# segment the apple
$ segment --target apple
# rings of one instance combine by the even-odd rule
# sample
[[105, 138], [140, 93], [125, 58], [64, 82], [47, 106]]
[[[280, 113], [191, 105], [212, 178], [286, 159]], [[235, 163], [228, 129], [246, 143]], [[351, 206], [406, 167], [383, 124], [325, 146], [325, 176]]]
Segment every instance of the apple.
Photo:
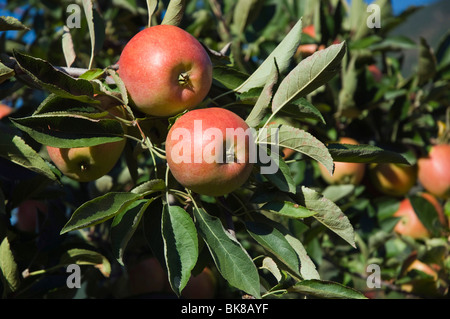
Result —
[[185, 287], [181, 292], [181, 296], [186, 299], [211, 299], [215, 297], [216, 291], [216, 279], [213, 273], [209, 267], [205, 267], [201, 273], [196, 276], [191, 276], [191, 277]]
[[250, 144], [253, 140], [248, 132], [249, 127], [243, 119], [231, 111], [217, 107], [201, 109], [195, 109], [184, 114], [177, 119], [168, 132], [165, 144], [167, 163], [174, 178], [183, 186], [199, 194], [211, 196], [222, 196], [235, 190], [245, 183], [252, 171], [253, 164], [250, 160]]
[[181, 28], [170, 25], [157, 25], [144, 29], [135, 35], [125, 46], [119, 58], [119, 68], [118, 72], [129, 94], [137, 109], [146, 114], [154, 116], [171, 116], [192, 108], [198, 105], [207, 95], [212, 83], [212, 63], [205, 49], [195, 37]]
[[6, 117], [11, 114], [13, 109], [8, 105], [0, 103], [0, 119]]
[[417, 179], [417, 165], [411, 165], [392, 163], [376, 163], [369, 165], [369, 177], [375, 189], [386, 195], [399, 197], [398, 196], [405, 196], [416, 183]]
[[[115, 142], [106, 143], [88, 147], [72, 148], [61, 148], [46, 146], [48, 154], [51, 160], [64, 175], [74, 180], [81, 182], [89, 182], [97, 179], [105, 175], [112, 170], [123, 152], [126, 142], [126, 138]], [[120, 116], [124, 114], [121, 106], [109, 111]], [[121, 114], [117, 112], [123, 112]]]
[[16, 225], [19, 230], [27, 232], [35, 232], [37, 224], [37, 217], [38, 211], [45, 213], [47, 213], [48, 209], [47, 205], [42, 201], [29, 199], [20, 204], [17, 211], [17, 223]]
[[[362, 180], [367, 166], [363, 163], [337, 162], [335, 162], [335, 170], [332, 176], [327, 169], [320, 163], [319, 164], [320, 172], [323, 179], [329, 184], [349, 184], [358, 185]], [[338, 142], [340, 143], [357, 145], [358, 143], [355, 139], [347, 137], [341, 137]]]
[[159, 262], [156, 257], [148, 257], [144, 259], [127, 267], [128, 281], [128, 287], [131, 294], [134, 295], [157, 292], [163, 292], [166, 286], [166, 282], [168, 281], [166, 272]]
[[[398, 210], [394, 213], [393, 217], [400, 217], [400, 219], [394, 228], [394, 232], [403, 235], [409, 236], [416, 239], [430, 238], [430, 233], [425, 227], [419, 219], [413, 208], [409, 199], [405, 197], [400, 203]], [[440, 222], [445, 226], [445, 217], [443, 209], [441, 205], [436, 198], [432, 195], [428, 193], [419, 193], [419, 195], [428, 200], [435, 207]]]
[[430, 193], [434, 194], [434, 195], [443, 199], [450, 199], [450, 144], [439, 144], [431, 147], [431, 148], [427, 157], [418, 158], [418, 179], [422, 186]]
[[[439, 278], [438, 269], [434, 269], [429, 265], [417, 259], [416, 259], [408, 265], [405, 271], [405, 275], [406, 274], [414, 270], [422, 272], [430, 276], [432, 278], [414, 278], [410, 281], [401, 285], [402, 290], [411, 293], [418, 294], [424, 296], [436, 296], [440, 295], [437, 282]], [[433, 264], [438, 268], [439, 266]]]

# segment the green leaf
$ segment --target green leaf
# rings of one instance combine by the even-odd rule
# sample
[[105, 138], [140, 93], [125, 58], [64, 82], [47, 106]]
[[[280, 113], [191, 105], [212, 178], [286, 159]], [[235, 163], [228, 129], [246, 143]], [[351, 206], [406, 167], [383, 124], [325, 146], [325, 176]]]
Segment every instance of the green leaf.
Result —
[[93, 4], [92, 0], [83, 0], [82, 2], [87, 22], [91, 43], [91, 54], [88, 69], [92, 68], [93, 61], [95, 53], [102, 47], [105, 36], [105, 26], [102, 20], [97, 11], [93, 9]]
[[76, 79], [55, 68], [47, 61], [14, 51], [14, 56], [21, 69], [38, 85], [49, 91], [62, 97], [79, 100], [88, 103], [101, 103], [93, 99], [94, 89], [92, 85], [88, 80], [82, 79]]
[[297, 283], [288, 290], [294, 292], [309, 295], [320, 298], [333, 299], [367, 299], [362, 293], [354, 289], [335, 282], [329, 281], [310, 279], [312, 280], [305, 280]]
[[291, 118], [300, 119], [310, 118], [311, 119], [316, 119], [320, 121], [325, 124], [326, 123], [320, 111], [312, 104], [303, 97], [290, 102], [283, 107], [280, 111], [280, 113]]
[[329, 143], [327, 147], [334, 161], [339, 162], [371, 163], [391, 163], [410, 164], [405, 157], [399, 153], [391, 151], [386, 150], [376, 146], [360, 144], [358, 145], [349, 144], [333, 143]]
[[119, 121], [111, 119], [93, 119], [80, 115], [62, 115], [45, 113], [22, 118], [11, 119], [14, 125], [28, 134], [38, 142], [44, 145], [61, 148], [86, 147], [112, 142], [119, 141], [124, 138], [124, 132], [123, 127]]
[[355, 235], [354, 230], [348, 218], [337, 205], [315, 191], [306, 187], [301, 186], [296, 195], [299, 203], [304, 205], [308, 209], [318, 213], [312, 216], [347, 242], [353, 247], [356, 248], [355, 243]]
[[315, 137], [309, 133], [303, 130], [282, 124], [280, 125], [268, 125], [268, 134], [261, 134], [259, 141], [260, 144], [278, 145], [281, 148], [289, 148], [306, 155], [323, 164], [331, 174], [333, 171], [333, 159], [330, 154], [327, 147]]
[[[267, 159], [271, 159], [269, 163], [260, 163], [262, 158], [258, 157], [259, 163], [256, 164], [264, 168], [267, 164], [271, 165], [275, 164], [277, 166], [275, 172], [272, 172], [272, 169], [268, 169], [268, 173], [265, 173], [261, 168], [261, 174], [264, 176], [274, 185], [281, 191], [286, 192], [295, 193], [296, 187], [295, 183], [291, 174], [289, 166], [285, 162], [281, 155], [277, 153], [267, 155]], [[259, 153], [261, 156], [261, 151]]]
[[255, 127], [259, 124], [269, 111], [274, 91], [274, 88], [278, 81], [278, 69], [275, 61], [273, 61], [272, 68], [271, 72], [267, 81], [252, 110], [246, 119], [246, 123], [251, 127]]
[[143, 183], [137, 186], [130, 190], [130, 192], [138, 194], [144, 194], [148, 195], [150, 193], [157, 191], [163, 191], [166, 189], [166, 185], [164, 181], [165, 180], [157, 179], [153, 179], [155, 180], [150, 180]]
[[272, 103], [272, 112], [278, 112], [284, 106], [294, 100], [307, 95], [330, 80], [339, 71], [340, 63], [345, 54], [346, 50], [345, 42], [332, 45], [325, 49], [317, 52], [302, 61], [283, 79], [274, 95]]
[[32, 147], [25, 143], [23, 139], [16, 135], [12, 135], [4, 132], [0, 135], [0, 156], [14, 163], [38, 173], [43, 175], [47, 177], [52, 180], [57, 180], [57, 178], [49, 166], [45, 161]]
[[258, 68], [249, 76], [245, 82], [235, 89], [236, 92], [242, 93], [256, 87], [262, 87], [267, 83], [267, 79], [271, 75], [273, 62], [275, 59], [280, 73], [285, 72], [289, 67], [291, 61], [300, 43], [302, 31], [302, 20], [300, 19], [278, 45]]
[[1, 83], [10, 78], [15, 74], [14, 70], [6, 66], [2, 63], [0, 63], [0, 83]]
[[114, 217], [125, 209], [134, 201], [141, 197], [141, 195], [132, 193], [112, 192], [88, 201], [75, 210], [69, 220], [60, 232], [62, 234], [75, 230], [96, 225]]
[[278, 215], [290, 218], [299, 219], [310, 217], [318, 213], [312, 211], [307, 208], [295, 203], [287, 201], [271, 201], [262, 206], [260, 210], [265, 210]]
[[9, 236], [5, 236], [2, 241], [0, 245], [0, 277], [2, 282], [3, 290], [4, 288], [3, 295], [5, 296], [12, 292], [16, 291], [20, 285], [20, 275], [17, 263], [16, 264], [15, 258], [11, 249]]
[[95, 251], [86, 249], [74, 248], [70, 249], [63, 254], [60, 259], [60, 266], [66, 266], [71, 264], [86, 265], [92, 265], [99, 269], [105, 277], [109, 277], [111, 270], [111, 265], [106, 257], [99, 253]]
[[439, 236], [444, 227], [440, 222], [437, 211], [436, 210], [432, 203], [423, 197], [418, 195], [412, 195], [408, 197], [415, 212], [420, 221], [431, 234], [435, 237]]
[[0, 16], [0, 31], [17, 30], [30, 30], [28, 27], [23, 24], [17, 19], [11, 16]]
[[231, 25], [231, 29], [235, 35], [242, 35], [247, 26], [254, 16], [253, 13], [261, 3], [261, 0], [238, 0], [238, 1], [234, 8], [233, 15], [233, 21]]
[[248, 75], [234, 68], [226, 66], [218, 65], [213, 65], [213, 79], [229, 89], [234, 90], [242, 84], [248, 77]]
[[147, 27], [150, 27], [152, 24], [152, 19], [153, 15], [156, 11], [158, 6], [158, 0], [147, 0], [146, 3], [147, 3], [148, 21]]
[[202, 209], [194, 209], [194, 214], [197, 227], [200, 235], [204, 240], [221, 275], [233, 286], [257, 298], [260, 298], [260, 282], [257, 268], [248, 254], [238, 241], [225, 230], [219, 218], [210, 215]]
[[296, 252], [300, 259], [300, 273], [303, 279], [320, 279], [320, 275], [317, 270], [315, 265], [308, 254], [301, 241], [286, 231], [283, 231], [284, 235], [286, 239], [290, 244]]
[[164, 251], [170, 284], [173, 291], [179, 296], [186, 285], [191, 275], [191, 272], [197, 262], [198, 254], [198, 244], [197, 233], [194, 222], [189, 214], [182, 208], [178, 206], [170, 206], [166, 203], [163, 208], [162, 221], [162, 233], [164, 244]]
[[437, 71], [437, 61], [432, 49], [428, 43], [425, 39], [421, 37], [420, 39], [419, 56], [417, 75], [419, 79], [419, 84], [422, 84], [429, 80], [433, 78]]
[[118, 262], [122, 265], [124, 265], [123, 260], [123, 256], [127, 245], [129, 241], [135, 232], [138, 226], [143, 214], [153, 199], [144, 199], [140, 200], [137, 200], [133, 202], [123, 210], [118, 213], [114, 218], [112, 222], [110, 231], [111, 243], [112, 248], [115, 256]]
[[185, 0], [171, 0], [168, 6], [161, 24], [179, 26], [182, 20], [184, 14], [185, 8]]
[[62, 46], [64, 57], [66, 62], [66, 66], [69, 67], [72, 65], [76, 58], [76, 54], [74, 48], [72, 37], [70, 33], [70, 30], [65, 24], [63, 28], [62, 42]]
[[261, 246], [285, 265], [293, 276], [300, 277], [300, 262], [298, 256], [284, 236], [279, 230], [267, 223], [259, 221], [247, 221], [245, 224], [247, 230], [251, 237], [257, 241]]

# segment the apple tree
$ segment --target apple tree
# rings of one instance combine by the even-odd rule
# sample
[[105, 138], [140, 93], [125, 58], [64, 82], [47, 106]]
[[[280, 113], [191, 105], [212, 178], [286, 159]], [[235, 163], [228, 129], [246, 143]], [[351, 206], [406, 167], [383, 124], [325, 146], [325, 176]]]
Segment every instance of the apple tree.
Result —
[[[423, 224], [430, 230], [430, 238], [417, 240], [392, 231], [399, 218], [393, 217], [401, 198], [379, 193], [366, 173], [358, 184], [345, 181], [329, 185], [320, 173], [334, 174], [335, 163], [358, 163], [366, 165], [366, 172], [380, 164], [417, 168], [416, 163], [436, 138], [448, 144], [449, 112], [445, 101], [448, 96], [450, 54], [443, 40], [436, 56], [424, 38], [419, 42], [418, 70], [408, 78], [401, 77], [399, 51], [418, 47], [411, 39], [388, 34], [416, 11], [412, 9], [394, 18], [389, 1], [377, 1], [384, 26], [378, 29], [365, 24], [370, 14], [362, 1], [334, 1], [302, 2], [259, 0], [245, 1], [93, 1], [17, 1], [6, 8], [18, 6], [24, 11], [19, 20], [12, 16], [0, 17], [0, 31], [16, 31], [14, 38], [1, 37], [1, 98], [13, 111], [1, 120], [0, 285], [4, 298], [49, 297], [130, 297], [128, 269], [149, 256], [157, 259], [166, 276], [167, 285], [154, 294], [180, 298], [190, 279], [209, 267], [217, 279], [217, 297], [238, 298], [367, 298], [369, 265], [379, 265], [386, 295], [391, 291], [416, 293], [409, 267], [418, 258], [439, 266], [439, 278], [448, 275], [448, 226], [437, 223], [436, 210], [419, 195], [422, 186], [415, 180], [408, 195]], [[182, 184], [169, 167], [165, 141], [171, 128], [187, 114], [221, 107], [234, 113], [254, 132], [256, 160], [245, 182], [218, 196], [196, 192]], [[149, 114], [134, 101], [153, 85], [158, 90], [151, 100], [178, 96], [174, 87], [156, 85], [164, 76], [157, 63], [146, 70], [144, 54], [149, 60], [158, 49], [132, 52], [127, 61], [135, 66], [130, 76], [140, 83], [129, 83], [121, 71], [120, 56], [128, 42], [139, 32], [163, 25], [177, 27], [199, 40], [213, 67], [206, 95], [198, 102], [172, 114]], [[419, 273], [422, 286], [433, 285], [433, 295], [446, 295], [448, 282]], [[70, 289], [67, 279], [69, 265], [80, 266], [82, 289]], [[34, 209], [34, 223], [26, 229], [18, 226], [25, 204]], [[194, 76], [175, 77], [187, 90], [196, 91]], [[161, 40], [173, 52], [162, 54], [170, 58], [180, 44], [169, 36]], [[345, 136], [357, 139], [358, 145], [336, 142]], [[27, 42], [24, 36], [33, 30], [36, 38]], [[182, 170], [186, 174], [194, 168], [187, 163]], [[438, 198], [442, 207], [449, 198]], [[212, 122], [223, 120], [216, 114]], [[80, 181], [80, 171], [88, 177]], [[159, 64], [170, 63], [162, 57]], [[267, 170], [274, 163], [276, 170]]]

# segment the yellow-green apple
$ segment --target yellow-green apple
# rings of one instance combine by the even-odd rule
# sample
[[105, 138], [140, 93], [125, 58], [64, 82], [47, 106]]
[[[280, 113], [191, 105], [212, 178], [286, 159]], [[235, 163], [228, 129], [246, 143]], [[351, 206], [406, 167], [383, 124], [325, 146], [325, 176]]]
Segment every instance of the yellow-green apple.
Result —
[[[51, 160], [64, 175], [79, 182], [87, 182], [95, 180], [109, 173], [115, 165], [123, 152], [126, 142], [126, 137], [118, 141], [108, 143], [100, 144], [94, 146], [74, 148], [59, 148], [50, 146], [46, 146], [48, 154]], [[121, 106], [107, 110], [111, 113], [120, 116], [124, 116], [124, 112]]]
[[252, 171], [253, 164], [250, 155], [253, 140], [248, 126], [243, 119], [233, 112], [222, 108], [214, 107], [213, 108], [197, 109], [187, 112], [178, 118], [169, 130], [165, 144], [167, 163], [174, 178], [183, 186], [197, 193], [210, 196], [222, 196], [235, 190], [245, 183]]
[[[366, 168], [366, 164], [362, 163], [340, 162], [335, 162], [335, 168], [332, 176], [325, 167], [320, 163], [319, 164], [320, 172], [322, 177], [327, 183], [332, 184], [351, 184], [358, 185], [362, 180], [364, 176]], [[350, 144], [357, 145], [358, 143], [355, 139], [347, 137], [341, 137], [338, 142], [344, 144]]]
[[403, 196], [407, 194], [412, 187], [416, 184], [417, 178], [417, 165], [411, 165], [392, 163], [378, 163], [369, 165], [369, 173], [370, 179], [374, 188], [385, 195], [394, 196]]
[[450, 199], [450, 144], [438, 144], [431, 147], [430, 151], [427, 157], [419, 158], [418, 163], [418, 179], [422, 186], [429, 192], [441, 198], [446, 199]]
[[135, 35], [125, 46], [119, 58], [119, 68], [118, 72], [129, 94], [137, 109], [148, 115], [159, 116], [171, 116], [192, 108], [198, 105], [207, 95], [212, 83], [212, 63], [206, 50], [196, 38], [181, 28], [170, 25], [156, 25], [144, 29]]
[[217, 280], [209, 267], [205, 267], [202, 272], [195, 276], [191, 276], [188, 282], [185, 287], [181, 292], [181, 296], [186, 299], [211, 299], [215, 297], [216, 293]]
[[[393, 217], [399, 217], [400, 219], [395, 226], [394, 229], [395, 232], [402, 235], [409, 236], [416, 239], [421, 239], [430, 237], [430, 233], [426, 227], [422, 223], [418, 217], [409, 199], [405, 197], [400, 203], [398, 210], [394, 213]], [[444, 225], [446, 225], [446, 219], [441, 205], [437, 199], [432, 195], [428, 193], [417, 193], [421, 196], [430, 202], [434, 207], [438, 215], [439, 221]]]
[[159, 292], [163, 292], [165, 288], [167, 281], [167, 275], [164, 269], [159, 262], [156, 257], [148, 257], [127, 267], [128, 281], [128, 287], [131, 294], [135, 295], [147, 293]]

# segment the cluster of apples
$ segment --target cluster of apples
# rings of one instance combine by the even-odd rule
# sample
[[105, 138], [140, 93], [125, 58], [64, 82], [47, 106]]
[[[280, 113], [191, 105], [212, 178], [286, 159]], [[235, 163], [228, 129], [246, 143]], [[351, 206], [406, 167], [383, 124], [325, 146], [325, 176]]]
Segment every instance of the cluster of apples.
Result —
[[[330, 184], [351, 184], [358, 185], [362, 182], [367, 170], [369, 176], [368, 180], [376, 192], [380, 194], [402, 198], [398, 209], [393, 216], [400, 218], [394, 229], [396, 233], [418, 239], [428, 238], [431, 234], [418, 217], [410, 201], [406, 196], [415, 185], [420, 184], [425, 191], [417, 193], [433, 205], [437, 214], [437, 219], [446, 226], [446, 219], [442, 205], [439, 200], [450, 200], [450, 145], [444, 143], [431, 146], [427, 155], [419, 158], [416, 165], [409, 165], [390, 163], [380, 163], [367, 165], [363, 163], [356, 163], [336, 162], [333, 177], [329, 174], [324, 167], [320, 165], [320, 171], [323, 179]], [[347, 137], [342, 137], [338, 142], [346, 144], [358, 144], [357, 140]]]
[[[144, 29], [136, 34], [125, 46], [120, 56], [118, 73], [124, 84], [132, 102], [130, 106], [149, 117], [170, 117], [188, 111], [177, 119], [169, 131], [166, 140], [166, 156], [169, 167], [174, 177], [182, 185], [197, 193], [213, 196], [219, 196], [229, 193], [242, 185], [248, 178], [252, 169], [252, 164], [247, 162], [211, 162], [199, 161], [194, 158], [194, 148], [199, 148], [201, 151], [211, 143], [215, 143], [216, 149], [224, 149], [227, 128], [236, 128], [249, 129], [245, 121], [236, 114], [223, 108], [215, 107], [194, 109], [205, 99], [211, 87], [213, 66], [207, 51], [195, 37], [181, 28], [171, 25], [156, 25]], [[125, 147], [125, 138], [121, 141], [88, 147], [67, 149], [47, 147], [49, 155], [54, 164], [67, 176], [82, 182], [92, 181], [108, 173], [115, 165]], [[213, 128], [218, 129], [222, 132], [223, 139], [210, 140], [205, 134], [193, 134], [195, 120], [201, 121], [203, 131]], [[189, 158], [180, 163], [173, 159], [179, 148], [191, 154]], [[187, 130], [192, 138], [180, 140], [173, 133], [179, 129]]]

